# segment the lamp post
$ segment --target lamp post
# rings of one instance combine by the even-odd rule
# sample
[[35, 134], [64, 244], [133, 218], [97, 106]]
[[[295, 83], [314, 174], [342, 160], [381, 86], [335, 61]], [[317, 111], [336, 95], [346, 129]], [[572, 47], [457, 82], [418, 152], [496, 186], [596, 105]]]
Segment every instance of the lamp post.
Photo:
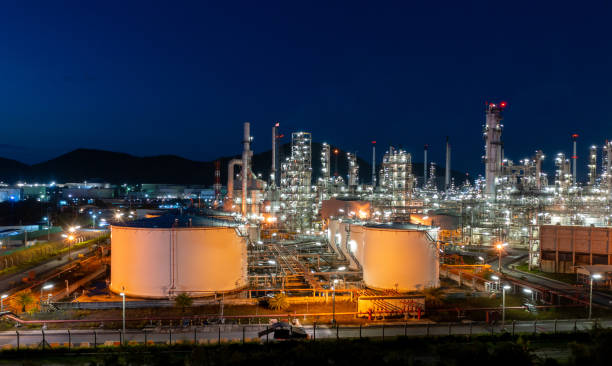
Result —
[[52, 284], [48, 284], [41, 287], [40, 296], [40, 300], [42, 304], [43, 298], [43, 292], [44, 290], [48, 290], [52, 289], [54, 285]]
[[125, 293], [121, 292], [120, 295], [122, 298], [122, 328], [123, 336], [122, 343], [125, 344], [126, 325], [125, 320], [126, 319], [125, 312]]
[[505, 296], [506, 290], [508, 290], [512, 287], [508, 285], [504, 285], [502, 288], [502, 328], [504, 327], [505, 321], [505, 310], [506, 294]]
[[332, 318], [332, 322], [335, 326], [336, 322], [335, 315], [335, 284], [336, 284], [338, 280], [334, 280], [334, 284], [332, 286], [332, 305], [333, 309]]
[[3, 306], [3, 300], [9, 296], [6, 294], [2, 294], [0, 297], [0, 312], [3, 312], [4, 311]]
[[496, 281], [496, 290], [499, 290], [500, 288], [500, 278], [498, 276], [494, 275], [492, 275], [491, 278], [492, 279], [495, 281]]
[[590, 276], [590, 286], [589, 305], [589, 312], [588, 319], [591, 319], [592, 315], [592, 306], [593, 286], [593, 281], [596, 279], [600, 279], [602, 278], [601, 274], [595, 273]]
[[498, 268], [500, 273], [502, 273], [501, 253], [502, 249], [502, 246], [503, 245], [499, 244], [496, 246], [498, 250]]
[[524, 287], [523, 292], [527, 294], [531, 294], [531, 297], [533, 303], [533, 292], [532, 290], [528, 288], [525, 288]]

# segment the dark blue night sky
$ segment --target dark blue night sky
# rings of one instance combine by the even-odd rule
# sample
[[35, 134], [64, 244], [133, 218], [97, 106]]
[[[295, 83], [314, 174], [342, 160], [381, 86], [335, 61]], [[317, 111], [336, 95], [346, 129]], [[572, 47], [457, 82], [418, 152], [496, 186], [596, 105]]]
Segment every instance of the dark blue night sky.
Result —
[[[612, 12], [600, 2], [488, 2], [326, 1], [313, 6], [310, 2], [282, 1], [213, 2], [59, 1], [3, 1], [0, 7], [0, 155], [30, 163], [44, 160], [79, 147], [105, 149], [141, 155], [174, 154], [201, 161], [240, 152], [241, 122], [252, 121], [255, 151], [269, 150], [271, 125], [278, 120], [284, 134], [299, 129], [311, 131], [315, 140], [337, 144], [370, 160], [370, 140], [377, 140], [379, 146], [401, 146], [413, 153], [414, 161], [422, 161], [422, 144], [430, 144], [433, 158], [443, 163], [445, 135], [450, 135], [453, 147], [453, 168], [482, 174], [484, 101], [508, 100], [504, 136], [506, 156], [517, 161], [541, 147], [547, 156], [546, 168], [551, 169], [553, 155], [562, 150], [570, 154], [572, 132], [580, 134], [579, 156], [585, 158], [588, 146], [612, 137]], [[578, 162], [585, 173], [585, 159]]]

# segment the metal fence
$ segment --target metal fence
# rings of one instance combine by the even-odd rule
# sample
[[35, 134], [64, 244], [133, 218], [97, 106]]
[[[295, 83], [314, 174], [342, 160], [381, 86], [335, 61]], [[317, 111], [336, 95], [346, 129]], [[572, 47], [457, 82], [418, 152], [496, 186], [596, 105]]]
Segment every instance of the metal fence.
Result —
[[[0, 346], [4, 349], [14, 349], [35, 348], [39, 349], [56, 348], [99, 347], [103, 346], [136, 345], [213, 344], [257, 342], [261, 343], [274, 342], [274, 334], [270, 333], [260, 337], [257, 333], [271, 328], [267, 325], [224, 325], [191, 326], [182, 328], [160, 327], [138, 330], [127, 330], [125, 334], [120, 330], [21, 330], [0, 332]], [[506, 333], [513, 334], [528, 334], [590, 331], [595, 327], [612, 328], [612, 320], [593, 320], [577, 319], [575, 320], [519, 321], [508, 322], [504, 325], [491, 325], [484, 323], [400, 323], [365, 325], [313, 325], [303, 326], [310, 340], [369, 338], [383, 340], [403, 336], [413, 337], [454, 336], [465, 336]]]

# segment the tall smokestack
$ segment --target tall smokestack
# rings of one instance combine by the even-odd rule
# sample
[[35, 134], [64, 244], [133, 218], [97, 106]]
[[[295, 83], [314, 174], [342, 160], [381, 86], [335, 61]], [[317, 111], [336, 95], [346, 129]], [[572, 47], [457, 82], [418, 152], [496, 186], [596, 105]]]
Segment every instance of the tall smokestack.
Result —
[[242, 165], [242, 190], [241, 213], [245, 218], [247, 213], [248, 182], [248, 178], [250, 169], [249, 164], [250, 140], [250, 123], [245, 121], [244, 126], [243, 142]]
[[427, 175], [428, 161], [427, 163], [428, 157], [428, 146], [426, 143], [424, 146], [424, 153], [423, 172], [423, 187], [425, 187], [427, 183]]
[[277, 147], [278, 130], [279, 124], [278, 122], [273, 126], [272, 131], [272, 164], [271, 168], [270, 179], [274, 187], [278, 187], [278, 183], [276, 178], [277, 176], [276, 172], [278, 168], [277, 165], [277, 159], [278, 151], [277, 153], [278, 145]]
[[372, 141], [372, 168], [371, 172], [372, 178], [372, 186], [376, 188], [376, 150], [375, 152], [376, 141]]
[[450, 179], [451, 159], [451, 148], [449, 140], [449, 138], [447, 135], [446, 140], [446, 158], [445, 179], [445, 189], [449, 189], [450, 187]]
[[576, 181], [577, 173], [576, 168], [577, 170], [577, 141], [576, 141], [579, 136], [578, 134], [573, 134], [572, 136], [573, 142], [573, 146], [572, 165], [572, 173], [573, 185], [576, 185]]

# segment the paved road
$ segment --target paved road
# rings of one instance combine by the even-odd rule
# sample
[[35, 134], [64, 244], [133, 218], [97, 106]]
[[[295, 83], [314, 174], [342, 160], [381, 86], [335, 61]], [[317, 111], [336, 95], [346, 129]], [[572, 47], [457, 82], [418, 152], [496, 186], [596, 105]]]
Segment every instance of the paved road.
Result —
[[[568, 332], [589, 330], [593, 327], [594, 321], [584, 320], [560, 320], [558, 321], [518, 322], [514, 323], [508, 322], [504, 328], [497, 326], [491, 327], [482, 323], [467, 324], [463, 323], [445, 324], [428, 324], [420, 323], [416, 324], [372, 325], [360, 328], [356, 326], [341, 326], [337, 329], [329, 326], [317, 326], [316, 330], [311, 326], [304, 327], [310, 338], [322, 339], [327, 338], [357, 338], [361, 337], [380, 338], [384, 337], [407, 336], [430, 336], [484, 334], [498, 334], [504, 330], [510, 333], [541, 333]], [[172, 329], [130, 330], [126, 331], [126, 341], [139, 343], [152, 342], [159, 344], [182, 342], [217, 343], [220, 338], [222, 342], [231, 341], [242, 341], [243, 337], [247, 340], [259, 339], [266, 342], [266, 336], [258, 337], [257, 333], [267, 327], [262, 325], [222, 325], [218, 326], [190, 327], [181, 329]], [[120, 342], [122, 336], [120, 331], [100, 330], [49, 330], [44, 332], [44, 338], [47, 345], [54, 347], [65, 345], [69, 342], [74, 346], [114, 345]], [[41, 346], [43, 339], [43, 330], [21, 330], [18, 338], [15, 331], [0, 332], [0, 347], [16, 347], [19, 338], [19, 347], [32, 347]], [[597, 322], [602, 326], [607, 328], [612, 327], [612, 320]], [[272, 342], [273, 338], [271, 334], [268, 339]]]

